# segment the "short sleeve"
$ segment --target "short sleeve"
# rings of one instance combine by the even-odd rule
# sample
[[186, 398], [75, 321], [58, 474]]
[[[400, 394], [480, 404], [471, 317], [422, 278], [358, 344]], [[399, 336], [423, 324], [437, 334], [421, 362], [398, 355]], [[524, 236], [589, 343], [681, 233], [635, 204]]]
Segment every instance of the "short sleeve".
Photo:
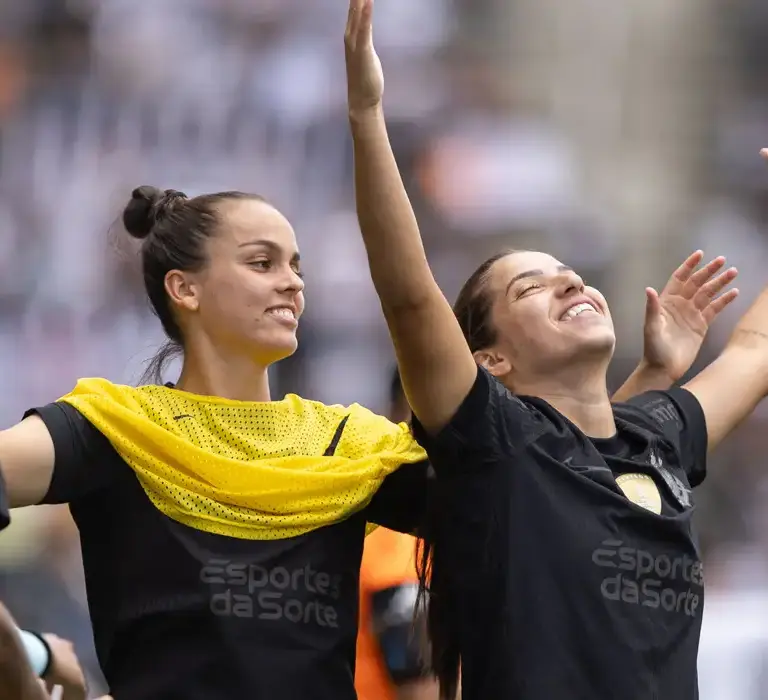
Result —
[[10, 524], [10, 515], [9, 502], [6, 487], [3, 476], [2, 471], [0, 471], [0, 532]]
[[365, 511], [367, 521], [401, 533], [416, 534], [426, 515], [431, 470], [427, 461], [405, 465], [384, 479], [382, 484]]
[[461, 470], [465, 467], [476, 468], [485, 464], [497, 463], [500, 458], [508, 458], [537, 438], [542, 431], [542, 424], [536, 418], [527, 404], [509, 391], [506, 387], [483, 368], [478, 366], [477, 377], [471, 389], [449, 423], [436, 435], [432, 436], [423, 427], [415, 414], [413, 420], [413, 431], [417, 439], [426, 449], [432, 463], [438, 474], [445, 469]]
[[653, 391], [642, 394], [629, 400], [626, 404], [640, 411], [647, 418], [648, 424], [658, 431], [679, 450], [681, 464], [692, 487], [700, 485], [705, 480], [708, 436], [705, 415], [696, 397], [684, 388], [674, 388], [668, 391]]
[[80, 413], [70, 405], [61, 402], [57, 402], [29, 410], [24, 417], [36, 415], [43, 421], [51, 436], [54, 445], [55, 457], [53, 477], [48, 491], [42, 503], [47, 504], [67, 503], [75, 501], [109, 485], [115, 477], [114, 471], [108, 467], [113, 461], [102, 458], [111, 448], [109, 441]]

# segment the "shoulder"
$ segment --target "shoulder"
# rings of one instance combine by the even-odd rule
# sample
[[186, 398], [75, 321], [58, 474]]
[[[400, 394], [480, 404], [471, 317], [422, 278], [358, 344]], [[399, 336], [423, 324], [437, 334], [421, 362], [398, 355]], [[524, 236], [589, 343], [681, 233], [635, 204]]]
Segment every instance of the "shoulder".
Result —
[[327, 404], [317, 401], [303, 398], [295, 394], [287, 394], [282, 401], [270, 402], [274, 407], [282, 409], [310, 419], [314, 418], [332, 421], [338, 421], [350, 414], [351, 407], [335, 404]]
[[74, 388], [67, 394], [59, 399], [60, 401], [65, 399], [88, 396], [117, 397], [123, 396], [127, 393], [139, 392], [143, 390], [157, 387], [132, 387], [124, 385], [116, 384], [104, 378], [81, 378], [76, 383]]
[[679, 433], [689, 428], [704, 425], [705, 420], [702, 408], [695, 396], [684, 388], [674, 388], [666, 391], [652, 391], [641, 394], [624, 403], [614, 405], [614, 411], [617, 416], [634, 423], [638, 423], [649, 429], [662, 432], [666, 434]]

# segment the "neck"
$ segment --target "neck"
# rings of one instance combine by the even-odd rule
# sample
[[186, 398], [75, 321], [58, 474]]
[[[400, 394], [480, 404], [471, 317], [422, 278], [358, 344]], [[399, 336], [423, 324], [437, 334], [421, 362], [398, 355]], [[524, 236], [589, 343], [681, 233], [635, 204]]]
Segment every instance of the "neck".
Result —
[[523, 380], [514, 380], [514, 390], [516, 394], [536, 397], [546, 401], [578, 427], [586, 436], [598, 438], [612, 437], [616, 431], [616, 427], [607, 386], [605, 367], [591, 368], [576, 373], [571, 365], [566, 374], [548, 373], [539, 377], [528, 376]]
[[180, 390], [200, 395], [243, 401], [264, 402], [271, 400], [267, 370], [265, 366], [255, 363], [252, 357], [236, 354], [224, 356], [212, 348], [211, 344], [199, 343], [185, 350], [184, 360], [181, 375], [176, 386]]

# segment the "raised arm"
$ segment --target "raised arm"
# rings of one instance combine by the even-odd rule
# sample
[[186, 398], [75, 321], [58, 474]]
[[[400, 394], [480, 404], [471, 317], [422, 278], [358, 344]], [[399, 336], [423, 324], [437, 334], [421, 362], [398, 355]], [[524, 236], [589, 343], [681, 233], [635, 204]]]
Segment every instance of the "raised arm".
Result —
[[723, 290], [736, 279], [738, 273], [734, 267], [723, 271], [725, 257], [718, 257], [697, 270], [703, 256], [702, 251], [695, 251], [675, 270], [660, 294], [651, 288], [646, 289], [647, 302], [644, 329], [644, 353], [640, 364], [613, 397], [614, 402], [623, 402], [636, 395], [653, 390], [666, 390], [683, 377], [695, 360], [712, 322], [738, 295], [738, 289]]
[[759, 402], [768, 395], [768, 288], [766, 288], [738, 323], [722, 354], [684, 387], [696, 397], [701, 405], [706, 419], [709, 451], [713, 449], [754, 410]]
[[429, 432], [436, 433], [449, 421], [471, 389], [477, 375], [477, 367], [450, 305], [439, 288], [427, 262], [417, 222], [400, 175], [389, 140], [382, 109], [383, 73], [373, 46], [372, 31], [373, 0], [351, 0], [345, 38], [348, 84], [348, 108], [354, 147], [356, 200], [359, 221], [368, 256], [371, 273], [393, 341], [405, 391], [414, 413]]

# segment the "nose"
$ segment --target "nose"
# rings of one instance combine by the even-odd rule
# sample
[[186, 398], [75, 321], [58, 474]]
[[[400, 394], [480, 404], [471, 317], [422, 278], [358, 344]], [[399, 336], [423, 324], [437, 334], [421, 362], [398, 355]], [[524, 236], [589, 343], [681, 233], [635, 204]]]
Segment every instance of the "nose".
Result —
[[281, 280], [281, 291], [295, 295], [304, 290], [305, 284], [301, 276], [290, 266]]
[[582, 278], [573, 270], [565, 270], [560, 273], [557, 285], [557, 291], [560, 296], [568, 296], [574, 294], [579, 294], [583, 292], [585, 287], [585, 284]]

